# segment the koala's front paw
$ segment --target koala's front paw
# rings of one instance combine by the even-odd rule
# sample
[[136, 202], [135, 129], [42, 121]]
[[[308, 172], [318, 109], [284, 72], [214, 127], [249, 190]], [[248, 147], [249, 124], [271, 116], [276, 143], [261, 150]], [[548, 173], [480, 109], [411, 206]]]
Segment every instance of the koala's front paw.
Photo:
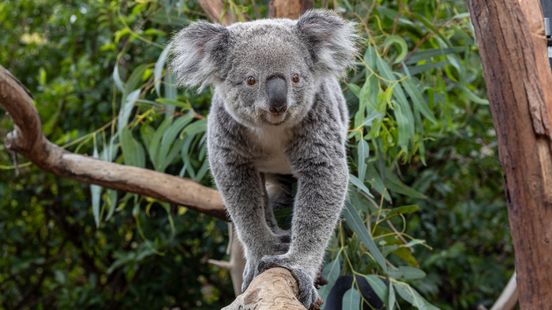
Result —
[[298, 299], [308, 310], [312, 306], [316, 307], [320, 305], [321, 301], [317, 289], [315, 288], [313, 279], [303, 270], [295, 265], [284, 255], [277, 255], [275, 256], [264, 256], [260, 261], [258, 267], [258, 273], [261, 273], [266, 270], [273, 267], [282, 267], [289, 270], [297, 281], [299, 289], [299, 294]]
[[289, 248], [289, 236], [278, 236], [269, 243], [265, 244], [257, 250], [256, 254], [252, 255], [247, 258], [243, 274], [242, 288], [242, 292], [245, 291], [253, 279], [259, 274], [258, 269], [259, 259], [257, 258], [266, 255], [278, 255], [283, 254], [287, 252]]

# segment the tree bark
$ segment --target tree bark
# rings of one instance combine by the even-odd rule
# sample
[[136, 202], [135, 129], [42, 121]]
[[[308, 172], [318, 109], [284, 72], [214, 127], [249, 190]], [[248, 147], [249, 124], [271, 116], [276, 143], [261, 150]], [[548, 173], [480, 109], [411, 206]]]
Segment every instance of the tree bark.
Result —
[[298, 0], [294, 1], [284, 0], [271, 0], [269, 3], [269, 17], [274, 18], [285, 18], [296, 19], [303, 13], [313, 7], [313, 0]]
[[552, 104], [552, 76], [548, 62], [542, 15], [539, 0], [469, 0], [468, 4], [475, 30], [481, 56], [493, 120], [496, 129], [501, 163], [504, 169], [506, 194], [509, 208], [509, 219], [516, 256], [516, 269], [520, 305], [522, 309], [548, 309], [552, 303], [552, 277], [549, 272], [552, 268]]
[[300, 303], [296, 297], [299, 294], [297, 282], [288, 270], [280, 267], [275, 267], [267, 270], [255, 278], [251, 283], [245, 292], [238, 296], [234, 302], [221, 310], [305, 310], [305, 307]]

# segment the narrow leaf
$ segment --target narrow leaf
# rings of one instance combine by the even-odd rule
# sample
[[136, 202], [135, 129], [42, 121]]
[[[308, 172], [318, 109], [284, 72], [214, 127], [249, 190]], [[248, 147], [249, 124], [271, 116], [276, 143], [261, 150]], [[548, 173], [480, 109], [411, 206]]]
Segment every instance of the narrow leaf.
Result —
[[362, 241], [365, 245], [375, 260], [385, 273], [387, 271], [387, 266], [384, 258], [382, 254], [372, 238], [371, 234], [360, 217], [358, 213], [350, 203], [351, 202], [347, 202], [343, 214], [346, 220], [347, 225], [353, 230]]
[[343, 309], [354, 310], [359, 310], [360, 308], [361, 295], [360, 294], [356, 288], [353, 287], [347, 291], [343, 296]]

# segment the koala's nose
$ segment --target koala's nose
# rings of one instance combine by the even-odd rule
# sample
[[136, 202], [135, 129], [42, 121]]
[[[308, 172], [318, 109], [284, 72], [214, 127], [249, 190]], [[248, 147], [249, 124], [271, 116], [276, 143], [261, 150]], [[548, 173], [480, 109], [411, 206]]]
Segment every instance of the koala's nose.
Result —
[[279, 76], [271, 76], [267, 81], [266, 86], [268, 98], [269, 107], [269, 111], [276, 114], [285, 112], [287, 109], [287, 85], [286, 81], [283, 77]]

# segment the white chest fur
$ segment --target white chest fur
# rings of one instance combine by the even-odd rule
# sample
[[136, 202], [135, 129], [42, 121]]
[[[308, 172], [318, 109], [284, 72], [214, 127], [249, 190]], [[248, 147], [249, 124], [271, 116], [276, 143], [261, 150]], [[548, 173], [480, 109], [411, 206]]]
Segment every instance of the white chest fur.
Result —
[[269, 127], [262, 128], [251, 130], [250, 137], [258, 149], [259, 153], [257, 158], [254, 162], [255, 167], [261, 172], [284, 174], [292, 174], [291, 164], [285, 152], [286, 147], [291, 137], [291, 133], [289, 129], [281, 127], [271, 126]]

